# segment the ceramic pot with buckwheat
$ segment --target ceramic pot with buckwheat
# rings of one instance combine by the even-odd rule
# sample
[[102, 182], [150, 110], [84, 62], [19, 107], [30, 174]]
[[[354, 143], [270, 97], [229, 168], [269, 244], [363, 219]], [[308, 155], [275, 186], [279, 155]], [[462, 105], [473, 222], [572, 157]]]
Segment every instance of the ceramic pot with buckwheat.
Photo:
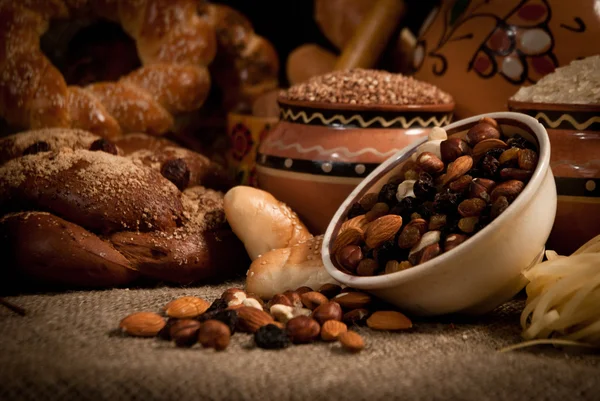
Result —
[[452, 97], [434, 86], [402, 75], [375, 70], [354, 69], [347, 71], [339, 71], [316, 77], [290, 88], [279, 96], [280, 121], [261, 144], [257, 158], [258, 186], [285, 202], [295, 210], [313, 233], [323, 233], [331, 218], [339, 206], [356, 186], [382, 162], [398, 151], [424, 136], [434, 127], [443, 126], [451, 122], [454, 105]]

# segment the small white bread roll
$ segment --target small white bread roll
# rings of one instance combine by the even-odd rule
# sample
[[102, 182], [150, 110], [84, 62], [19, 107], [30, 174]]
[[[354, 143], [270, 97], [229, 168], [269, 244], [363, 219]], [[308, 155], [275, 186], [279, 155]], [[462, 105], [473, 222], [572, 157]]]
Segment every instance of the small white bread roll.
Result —
[[279, 201], [268, 192], [248, 186], [236, 186], [227, 192], [224, 198], [224, 211], [232, 230], [242, 242], [252, 260], [274, 249], [290, 247], [313, 237], [295, 213], [286, 205]]
[[305, 285], [317, 291], [323, 285], [327, 283], [339, 284], [328, 274], [323, 264], [321, 256], [321, 248], [323, 236], [318, 236], [291, 247], [273, 250], [264, 254], [252, 263], [247, 274], [246, 285], [246, 290], [259, 296], [264, 299], [270, 299], [276, 294], [289, 290], [294, 290]]

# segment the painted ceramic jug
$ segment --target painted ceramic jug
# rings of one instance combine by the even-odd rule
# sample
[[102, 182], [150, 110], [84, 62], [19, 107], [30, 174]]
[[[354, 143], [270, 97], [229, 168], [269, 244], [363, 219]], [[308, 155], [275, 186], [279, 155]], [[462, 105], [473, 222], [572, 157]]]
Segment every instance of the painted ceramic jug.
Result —
[[421, 28], [414, 55], [415, 77], [431, 83], [452, 94], [456, 103], [456, 118], [463, 118], [473, 115], [507, 109], [507, 101], [521, 86], [534, 84], [538, 79], [575, 59], [600, 53], [600, 2], [596, 0], [450, 0], [441, 2], [441, 6], [434, 9]]

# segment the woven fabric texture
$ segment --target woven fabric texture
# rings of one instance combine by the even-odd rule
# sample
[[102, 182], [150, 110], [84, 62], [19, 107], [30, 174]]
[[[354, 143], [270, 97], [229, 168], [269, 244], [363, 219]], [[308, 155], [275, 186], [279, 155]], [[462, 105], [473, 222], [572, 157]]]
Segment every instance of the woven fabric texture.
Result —
[[194, 347], [190, 349], [177, 349], [170, 343], [154, 339], [124, 337], [116, 329], [121, 319], [134, 311], [159, 311], [169, 300], [186, 295], [196, 295], [212, 301], [230, 286], [243, 286], [242, 281], [191, 288], [118, 289], [102, 291], [25, 295], [6, 298], [26, 309], [28, 315], [21, 317], [0, 306], [0, 400], [191, 400], [393, 400], [597, 400], [600, 393], [600, 355], [545, 347], [499, 354], [498, 349], [520, 341], [518, 319], [524, 300], [513, 301], [485, 316], [477, 318], [448, 317], [415, 321], [413, 330], [397, 333], [375, 332], [363, 327], [356, 329], [366, 338], [367, 348], [357, 354], [345, 353], [338, 344], [320, 343], [292, 347], [278, 351], [255, 349], [251, 335], [240, 333], [234, 335], [228, 349], [221, 352]]

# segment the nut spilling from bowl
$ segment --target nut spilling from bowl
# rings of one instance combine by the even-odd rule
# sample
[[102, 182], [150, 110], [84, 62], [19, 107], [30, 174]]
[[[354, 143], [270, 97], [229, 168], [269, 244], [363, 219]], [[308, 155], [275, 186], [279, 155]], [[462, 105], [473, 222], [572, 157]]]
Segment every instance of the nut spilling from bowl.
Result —
[[464, 135], [459, 134], [448, 137], [443, 129], [437, 128], [432, 131], [428, 141], [418, 147], [412, 158], [403, 165], [400, 174], [391, 178], [378, 192], [367, 193], [357, 202], [353, 204], [333, 243], [331, 251], [335, 257], [336, 267], [346, 273], [361, 276], [370, 276], [398, 272], [428, 261], [462, 244], [506, 210], [524, 188], [537, 166], [538, 156], [535, 145], [519, 135], [509, 137], [503, 134], [502, 129], [494, 119], [484, 117]]

